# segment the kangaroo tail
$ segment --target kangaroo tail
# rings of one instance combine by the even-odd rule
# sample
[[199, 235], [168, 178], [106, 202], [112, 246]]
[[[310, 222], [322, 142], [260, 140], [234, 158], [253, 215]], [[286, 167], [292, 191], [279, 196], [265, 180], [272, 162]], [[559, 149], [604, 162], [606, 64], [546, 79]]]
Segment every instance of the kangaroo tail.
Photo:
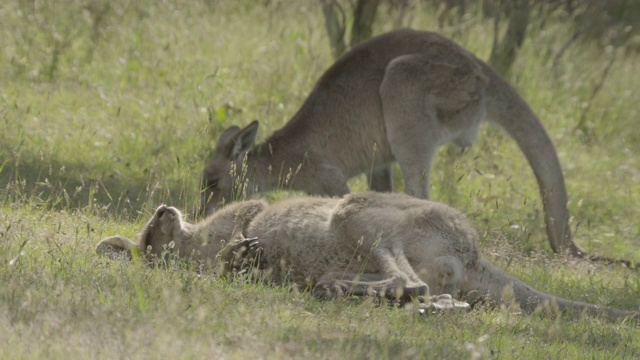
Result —
[[560, 252], [569, 247], [572, 254], [585, 253], [580, 247], [573, 242], [569, 225], [569, 212], [567, 206], [568, 199], [562, 170], [553, 144], [539, 119], [514, 89], [496, 72], [487, 65], [483, 63], [485, 71], [490, 78], [486, 103], [488, 120], [497, 124], [501, 127], [515, 140], [527, 159], [537, 179], [542, 198], [549, 241], [554, 252]]
[[559, 312], [578, 316], [583, 314], [596, 317], [601, 317], [611, 320], [626, 318], [631, 318], [635, 320], [640, 320], [640, 312], [628, 311], [565, 299], [560, 297], [544, 293], [529, 286], [520, 280], [512, 276], [485, 260], [480, 260], [467, 270], [466, 281], [461, 289], [466, 301], [473, 304], [482, 301], [495, 305], [499, 303], [511, 300], [516, 302], [524, 312], [531, 313], [537, 310], [549, 315], [554, 315]]
[[573, 240], [569, 224], [569, 212], [567, 206], [568, 199], [562, 170], [553, 144], [539, 119], [514, 89], [496, 72], [483, 62], [483, 67], [491, 82], [489, 86], [486, 106], [489, 120], [499, 125], [515, 140], [527, 159], [537, 179], [542, 198], [549, 241], [554, 252], [558, 253], [568, 248], [573, 256], [601, 262], [622, 264], [632, 268], [639, 268], [638, 264], [625, 259], [594, 255], [590, 255]]

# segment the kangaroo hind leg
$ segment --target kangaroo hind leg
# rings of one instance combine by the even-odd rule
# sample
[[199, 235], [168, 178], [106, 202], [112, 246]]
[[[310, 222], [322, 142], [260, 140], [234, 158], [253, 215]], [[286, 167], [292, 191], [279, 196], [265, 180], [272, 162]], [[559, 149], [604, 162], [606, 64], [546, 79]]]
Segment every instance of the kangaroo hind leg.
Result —
[[416, 197], [427, 198], [429, 194], [429, 175], [431, 162], [438, 146], [451, 141], [465, 147], [470, 145], [476, 137], [478, 124], [485, 114], [484, 93], [489, 81], [474, 58], [450, 47], [435, 46], [425, 53], [400, 56], [391, 61], [385, 70], [385, 75], [379, 89], [381, 98], [384, 121], [391, 150], [403, 172], [406, 192]]
[[380, 272], [355, 274], [349, 273], [330, 273], [323, 276], [312, 291], [316, 297], [325, 299], [339, 297], [347, 295], [384, 297], [389, 300], [396, 301], [403, 304], [421, 296], [428, 296], [429, 288], [427, 284], [420, 280], [413, 270], [401, 249], [391, 249], [381, 246], [371, 250], [371, 257]]
[[468, 311], [472, 308], [468, 303], [455, 299], [449, 294], [442, 294], [435, 296], [428, 296], [429, 290], [427, 284], [410, 286], [403, 285], [397, 279], [391, 278], [383, 279], [382, 275], [378, 274], [329, 273], [322, 277], [313, 290], [314, 297], [325, 300], [351, 296], [383, 298], [401, 306], [416, 299], [420, 302], [417, 307], [420, 314], [425, 315], [447, 311]]
[[379, 90], [381, 98], [384, 121], [387, 132], [387, 136], [392, 153], [402, 172], [405, 184], [405, 193], [421, 198], [429, 198], [429, 178], [432, 159], [440, 143], [441, 131], [437, 119], [437, 114], [433, 107], [428, 106], [428, 97], [423, 86], [424, 70], [421, 59], [414, 56], [410, 55], [394, 59], [387, 68]]

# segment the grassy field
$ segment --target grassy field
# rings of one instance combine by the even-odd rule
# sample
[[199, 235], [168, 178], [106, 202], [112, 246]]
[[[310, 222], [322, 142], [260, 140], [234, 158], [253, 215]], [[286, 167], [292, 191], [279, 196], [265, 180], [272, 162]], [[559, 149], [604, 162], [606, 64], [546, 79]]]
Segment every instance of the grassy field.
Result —
[[[317, 302], [309, 294], [201, 275], [176, 266], [166, 270], [150, 269], [139, 263], [109, 262], [96, 257], [93, 246], [102, 238], [117, 233], [133, 238], [153, 209], [164, 202], [191, 213], [196, 204], [199, 176], [220, 131], [231, 124], [242, 125], [259, 118], [262, 138], [285, 123], [296, 111], [322, 72], [332, 63], [321, 10], [316, 1], [156, 1], [94, 0], [35, 1], [7, 0], [0, 3], [0, 305], [0, 358], [339, 358], [632, 358], [640, 356], [639, 325], [621, 322], [612, 324], [593, 319], [541, 318], [503, 309], [478, 308], [470, 313], [423, 317], [410, 309], [378, 308], [368, 301]], [[570, 47], [555, 70], [550, 67], [554, 56], [573, 33], [562, 12], [535, 18], [509, 79], [539, 115], [555, 143], [566, 175], [575, 240], [593, 253], [640, 259], [640, 127], [637, 122], [640, 115], [640, 56], [625, 48], [583, 43]], [[483, 255], [535, 287], [568, 298], [633, 310], [640, 309], [640, 273], [620, 266], [590, 263], [550, 253], [535, 178], [515, 144], [499, 129], [482, 126], [477, 143], [462, 154], [453, 147], [443, 149], [434, 165], [432, 195], [461, 209], [480, 230]], [[458, 25], [438, 30], [433, 10], [415, 5], [403, 25], [441, 31], [485, 59], [491, 50], [493, 24], [472, 12]], [[393, 29], [396, 14], [382, 9], [375, 25], [375, 34]], [[600, 90], [594, 94], [612, 56], [615, 60]], [[353, 191], [365, 190], [364, 178], [350, 182]]]

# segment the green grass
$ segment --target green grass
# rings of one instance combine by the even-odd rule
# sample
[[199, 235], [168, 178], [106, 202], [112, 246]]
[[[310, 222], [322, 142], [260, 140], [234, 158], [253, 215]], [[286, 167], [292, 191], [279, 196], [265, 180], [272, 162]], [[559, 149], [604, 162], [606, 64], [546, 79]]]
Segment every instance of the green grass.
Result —
[[[170, 2], [84, 1], [34, 2], [7, 0], [0, 5], [0, 292], [0, 358], [242, 358], [255, 354], [268, 358], [634, 358], [640, 354], [640, 333], [636, 325], [585, 319], [545, 319], [497, 309], [480, 308], [470, 313], [423, 318], [409, 309], [378, 308], [366, 301], [316, 302], [309, 294], [199, 275], [177, 265], [167, 270], [150, 269], [139, 263], [110, 262], [97, 258], [92, 250], [101, 238], [118, 233], [133, 238], [155, 206], [166, 202], [191, 213], [196, 204], [199, 176], [219, 132], [227, 126], [260, 119], [262, 138], [285, 123], [305, 99], [317, 78], [332, 62], [321, 11], [316, 2], [215, 1]], [[588, 43], [570, 47], [555, 74], [551, 69], [552, 56], [572, 34], [565, 18], [555, 13], [542, 26], [537, 17], [509, 78], [541, 118], [556, 145], [566, 176], [575, 239], [591, 252], [640, 261], [640, 151], [638, 54], [621, 47], [602, 90], [590, 98], [613, 52]], [[433, 169], [433, 197], [462, 209], [482, 233], [481, 246], [484, 256], [539, 289], [568, 298], [636, 310], [640, 308], [640, 277], [637, 270], [579, 261], [549, 252], [535, 178], [515, 145], [501, 130], [483, 125], [477, 142], [465, 153], [443, 148]], [[474, 9], [461, 27], [440, 29], [485, 59], [492, 42], [492, 24], [475, 15]], [[406, 26], [436, 30], [433, 10], [416, 5]], [[391, 30], [395, 15], [381, 10], [374, 32]], [[364, 190], [364, 178], [350, 182], [353, 190]]]

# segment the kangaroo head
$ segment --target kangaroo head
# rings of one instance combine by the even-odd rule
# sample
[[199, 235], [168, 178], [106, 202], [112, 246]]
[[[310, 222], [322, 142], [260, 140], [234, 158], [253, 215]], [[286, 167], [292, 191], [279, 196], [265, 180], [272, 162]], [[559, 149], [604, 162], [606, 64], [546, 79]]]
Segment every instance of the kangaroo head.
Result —
[[163, 254], [171, 253], [174, 249], [178, 250], [181, 244], [181, 231], [183, 230], [182, 215], [179, 210], [173, 207], [168, 207], [165, 205], [161, 205], [156, 210], [154, 215], [144, 228], [138, 242], [138, 249], [143, 252], [149, 255], [149, 260], [153, 261], [163, 256]]
[[200, 212], [206, 215], [210, 215], [225, 202], [229, 202], [234, 200], [239, 196], [242, 189], [243, 175], [243, 161], [246, 154], [253, 147], [258, 129], [258, 121], [254, 120], [251, 124], [242, 129], [236, 126], [232, 126], [226, 129], [220, 136], [217, 142], [213, 158], [205, 168], [203, 173], [200, 206]]

